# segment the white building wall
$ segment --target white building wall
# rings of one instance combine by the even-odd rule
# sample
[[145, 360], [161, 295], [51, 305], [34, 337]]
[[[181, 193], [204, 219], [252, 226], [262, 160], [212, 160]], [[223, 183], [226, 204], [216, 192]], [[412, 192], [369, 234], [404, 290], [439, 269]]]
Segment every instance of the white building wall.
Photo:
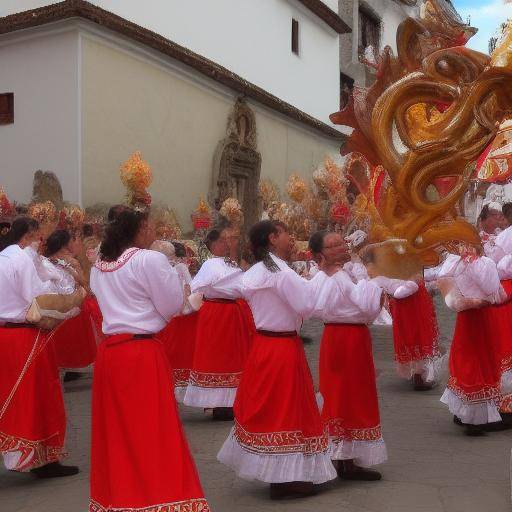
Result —
[[[89, 0], [94, 4], [147, 28], [218, 63], [301, 110], [329, 124], [328, 114], [338, 110], [339, 100], [339, 36], [319, 18], [295, 0], [154, 0], [142, 2], [138, 0]], [[3, 0], [0, 9], [0, 15], [24, 10], [52, 2], [37, 0]], [[292, 17], [300, 22], [300, 56], [291, 53], [291, 29]], [[337, 0], [323, 0], [327, 5], [337, 11]]]
[[80, 200], [79, 170], [78, 75], [77, 53], [78, 37], [76, 31], [49, 35], [31, 32], [30, 38], [21, 35], [3, 37], [0, 43], [0, 93], [14, 92], [14, 124], [0, 126], [0, 186], [4, 186], [9, 197], [19, 202], [27, 202], [31, 197], [34, 172], [39, 169], [54, 171], [60, 179], [65, 200], [76, 202]]

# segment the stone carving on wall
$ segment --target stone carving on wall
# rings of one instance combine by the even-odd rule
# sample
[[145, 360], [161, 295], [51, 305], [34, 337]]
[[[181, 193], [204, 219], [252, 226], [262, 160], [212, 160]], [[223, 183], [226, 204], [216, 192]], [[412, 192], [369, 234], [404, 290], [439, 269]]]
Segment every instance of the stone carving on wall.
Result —
[[213, 180], [210, 192], [210, 200], [218, 209], [225, 199], [232, 197], [237, 198], [244, 212], [245, 226], [249, 227], [259, 219], [260, 207], [258, 199], [258, 188], [261, 166], [261, 155], [257, 148], [257, 135], [255, 115], [243, 98], [238, 98], [228, 119], [226, 137], [219, 142], [214, 159]]
[[54, 203], [59, 209], [63, 204], [63, 197], [62, 188], [58, 178], [53, 172], [39, 170], [34, 173], [33, 184], [32, 203], [40, 203], [50, 201]]

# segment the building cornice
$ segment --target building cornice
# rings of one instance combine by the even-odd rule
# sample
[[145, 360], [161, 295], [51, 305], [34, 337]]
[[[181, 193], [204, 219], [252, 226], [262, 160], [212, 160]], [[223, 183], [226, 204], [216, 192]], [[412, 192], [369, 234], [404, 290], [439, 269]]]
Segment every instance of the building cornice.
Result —
[[0, 35], [41, 26], [52, 23], [73, 18], [81, 18], [119, 34], [157, 51], [166, 56], [194, 69], [201, 74], [221, 84], [234, 91], [311, 128], [325, 136], [343, 142], [347, 138], [336, 129], [302, 111], [218, 64], [160, 35], [90, 3], [84, 0], [65, 0], [58, 3], [10, 15], [0, 19]]
[[337, 13], [331, 9], [321, 0], [298, 0], [301, 4], [321, 19], [336, 32], [339, 34], [349, 33], [353, 30], [347, 25]]

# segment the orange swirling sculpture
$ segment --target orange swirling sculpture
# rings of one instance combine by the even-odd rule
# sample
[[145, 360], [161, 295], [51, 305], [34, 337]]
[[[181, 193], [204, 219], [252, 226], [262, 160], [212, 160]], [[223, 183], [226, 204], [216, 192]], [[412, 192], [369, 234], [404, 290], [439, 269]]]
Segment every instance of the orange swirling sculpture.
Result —
[[[397, 34], [398, 57], [394, 57], [388, 47], [382, 55], [376, 82], [370, 89], [355, 89], [353, 99], [346, 109], [332, 116], [333, 123], [352, 125], [356, 128], [344, 152], [356, 150], [366, 155], [374, 169], [367, 196], [367, 213], [370, 218], [370, 241], [376, 244], [376, 263], [380, 271], [390, 276], [407, 277], [438, 261], [438, 248], [457, 241], [478, 245], [480, 241], [476, 229], [457, 214], [457, 203], [466, 190], [478, 157], [493, 138], [501, 119], [512, 111], [512, 45], [501, 44], [497, 49], [502, 55], [489, 57], [461, 46], [475, 31], [456, 19], [453, 12], [438, 4], [437, 0], [429, 0], [421, 7], [424, 19], [404, 21]], [[433, 201], [427, 192], [438, 179], [453, 178], [453, 185], [447, 194]]]

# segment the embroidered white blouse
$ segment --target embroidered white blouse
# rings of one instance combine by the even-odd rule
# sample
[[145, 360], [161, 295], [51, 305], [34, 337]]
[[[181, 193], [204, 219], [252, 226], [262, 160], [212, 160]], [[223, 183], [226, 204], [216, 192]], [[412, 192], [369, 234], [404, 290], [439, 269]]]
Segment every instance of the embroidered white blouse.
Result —
[[142, 334], [156, 333], [162, 330], [171, 318], [180, 312], [183, 304], [182, 284], [176, 271], [164, 255], [155, 251], [132, 248], [126, 250], [116, 262], [105, 262], [98, 260], [91, 271], [90, 286], [98, 301], [103, 317], [103, 332], [110, 335], [123, 333]]
[[[257, 329], [278, 332], [299, 331], [303, 320], [312, 316], [318, 316], [318, 312], [326, 307], [326, 300], [330, 300], [330, 292], [334, 283], [323, 271], [317, 272], [313, 278], [308, 280], [301, 277], [282, 260], [274, 255], [270, 256], [281, 270], [274, 272], [270, 271], [261, 261], [245, 272], [242, 279], [242, 292], [251, 309], [255, 323]], [[323, 286], [329, 286], [329, 289], [321, 293]]]
[[191, 289], [192, 293], [201, 293], [207, 298], [237, 299], [242, 297], [241, 287], [243, 272], [237, 265], [227, 263], [223, 257], [214, 257], [205, 261], [191, 283]]
[[0, 253], [0, 291], [1, 295], [0, 304], [0, 326], [7, 322], [18, 323], [22, 323], [26, 321], [26, 315], [33, 301], [37, 296], [52, 293], [48, 285], [40, 280], [33, 262], [29, 255], [16, 244], [8, 247]]

